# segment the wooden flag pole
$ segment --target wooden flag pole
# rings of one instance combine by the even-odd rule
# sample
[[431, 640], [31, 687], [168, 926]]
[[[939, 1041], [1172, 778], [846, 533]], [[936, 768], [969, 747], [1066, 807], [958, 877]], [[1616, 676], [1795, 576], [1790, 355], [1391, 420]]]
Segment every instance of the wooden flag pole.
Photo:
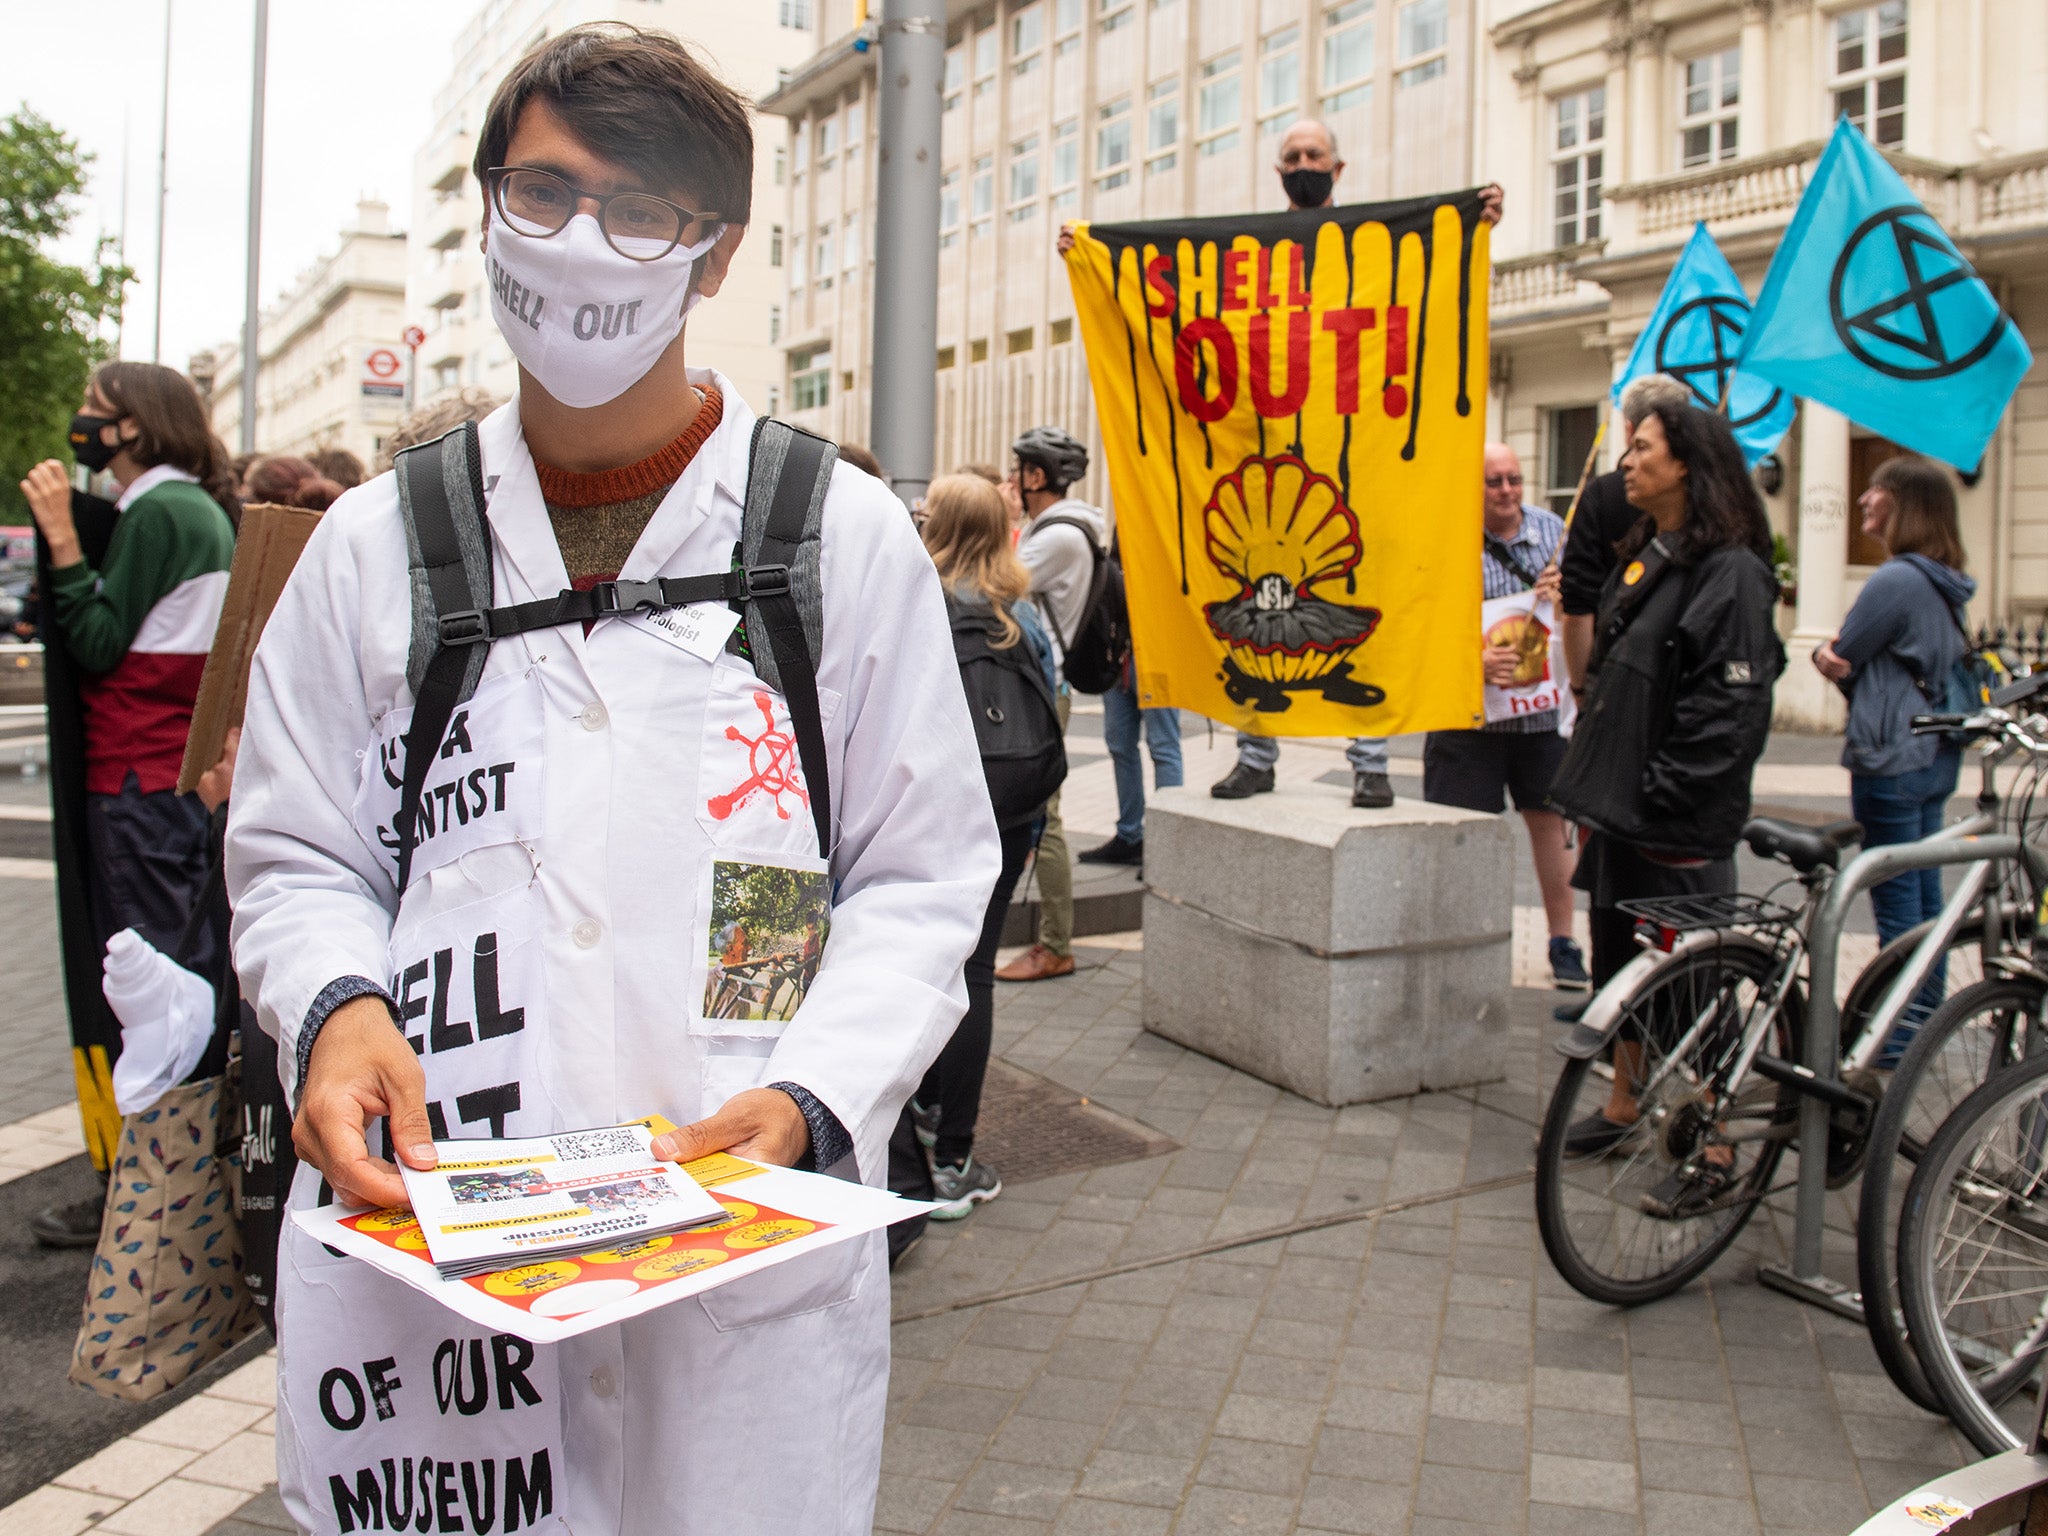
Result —
[[1607, 416], [1604, 412], [1583, 465], [1581, 474], [1564, 518], [1564, 531], [1568, 534], [1584, 491], [1593, 474], [1608, 422]]

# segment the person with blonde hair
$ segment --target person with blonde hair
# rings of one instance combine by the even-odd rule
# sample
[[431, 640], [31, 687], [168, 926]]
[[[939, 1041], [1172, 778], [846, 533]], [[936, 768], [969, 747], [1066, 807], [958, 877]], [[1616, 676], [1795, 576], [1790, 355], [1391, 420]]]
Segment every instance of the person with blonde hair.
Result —
[[[997, 1171], [971, 1154], [981, 1091], [991, 1047], [995, 956], [1014, 890], [1045, 823], [1040, 778], [1014, 791], [984, 756], [1000, 838], [1001, 866], [976, 946], [964, 966], [967, 1008], [953, 1035], [921, 1082], [912, 1104], [921, 1138], [929, 1136], [937, 1220], [957, 1219], [1001, 1191]], [[1028, 597], [1032, 577], [1011, 547], [1007, 503], [998, 487], [973, 474], [952, 474], [934, 480], [925, 494], [922, 537], [939, 574], [956, 634], [956, 652], [965, 663], [971, 651], [960, 642], [963, 629], [974, 652], [1027, 669], [1037, 682], [1030, 695], [1042, 698], [1041, 736], [1050, 742], [1060, 778], [1066, 770], [1055, 699], [1056, 684], [1051, 643]], [[991, 669], [963, 667], [963, 679], [979, 732], [984, 704], [977, 683]], [[985, 652], [973, 632], [977, 619], [986, 632]]]

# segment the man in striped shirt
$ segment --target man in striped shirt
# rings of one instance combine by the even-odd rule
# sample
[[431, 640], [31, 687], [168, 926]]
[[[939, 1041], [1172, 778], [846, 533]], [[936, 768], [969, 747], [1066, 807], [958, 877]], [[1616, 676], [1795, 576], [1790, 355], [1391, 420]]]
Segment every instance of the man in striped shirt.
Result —
[[[1583, 991], [1590, 983], [1573, 931], [1572, 876], [1576, 853], [1566, 844], [1564, 819], [1542, 806], [1566, 748], [1555, 709], [1491, 722], [1481, 729], [1431, 732], [1424, 747], [1424, 799], [1489, 814], [1501, 813], [1509, 796], [1525, 822], [1549, 930], [1549, 959], [1557, 987]], [[1485, 449], [1482, 570], [1484, 599], [1491, 600], [1534, 591], [1537, 601], [1558, 602], [1559, 576], [1555, 563], [1565, 532], [1562, 518], [1523, 499], [1524, 479], [1516, 452], [1503, 443]], [[1519, 656], [1513, 647], [1483, 645], [1485, 681], [1500, 687], [1512, 683]]]

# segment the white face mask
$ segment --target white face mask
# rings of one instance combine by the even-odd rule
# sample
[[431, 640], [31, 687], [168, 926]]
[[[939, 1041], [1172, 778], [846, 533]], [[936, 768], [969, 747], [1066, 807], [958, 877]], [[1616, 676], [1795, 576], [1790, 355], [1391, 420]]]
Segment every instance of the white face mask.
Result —
[[524, 236], [497, 219], [490, 228], [485, 261], [496, 321], [516, 359], [556, 401], [575, 408], [593, 408], [615, 399], [646, 375], [679, 332], [686, 314], [702, 295], [690, 286], [697, 262], [717, 242], [722, 226], [694, 246], [679, 246], [658, 260], [643, 262], [623, 257], [608, 244], [595, 217], [579, 213], [559, 234], [544, 238]]

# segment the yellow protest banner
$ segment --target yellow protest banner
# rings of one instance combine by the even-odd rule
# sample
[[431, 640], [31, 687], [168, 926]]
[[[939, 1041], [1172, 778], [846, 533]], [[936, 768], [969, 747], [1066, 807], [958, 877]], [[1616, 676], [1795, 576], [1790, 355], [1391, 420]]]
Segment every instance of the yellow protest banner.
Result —
[[1479, 634], [1482, 473], [1487, 375], [1488, 232], [1477, 191], [1391, 203], [1230, 217], [1077, 226], [1067, 261], [1109, 468], [1132, 622], [1140, 703], [1178, 706], [1261, 735], [1343, 736], [1476, 727], [1483, 723]]

